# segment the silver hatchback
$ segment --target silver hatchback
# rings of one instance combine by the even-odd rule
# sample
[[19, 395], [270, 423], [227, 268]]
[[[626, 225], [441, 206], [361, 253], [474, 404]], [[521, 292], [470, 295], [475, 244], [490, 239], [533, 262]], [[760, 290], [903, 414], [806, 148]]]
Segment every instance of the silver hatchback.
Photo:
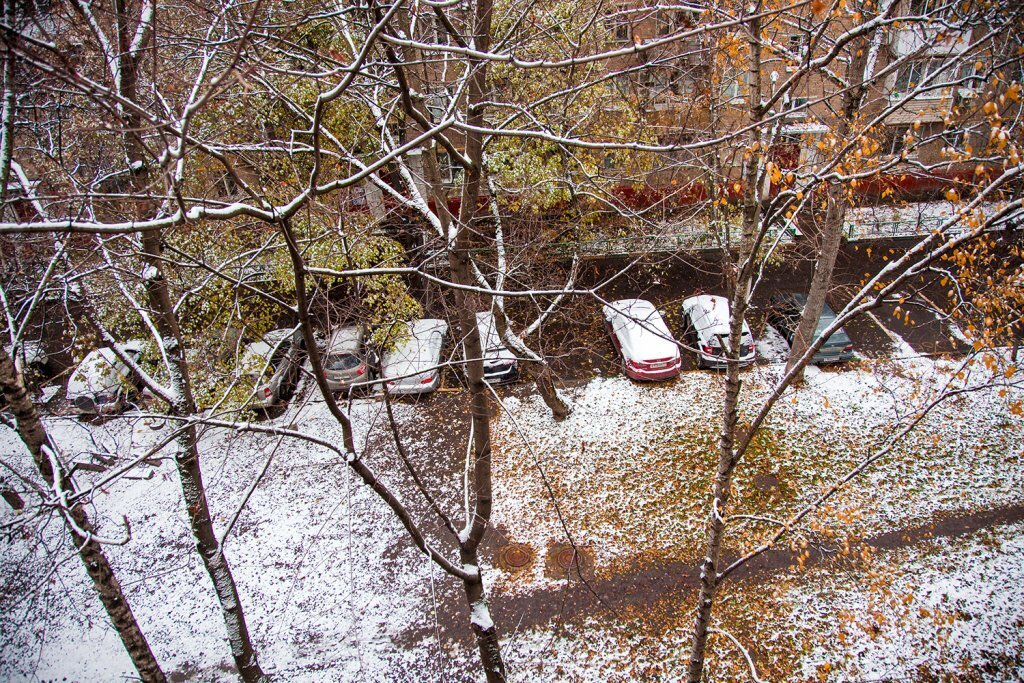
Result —
[[372, 370], [364, 346], [364, 333], [363, 328], [353, 326], [336, 329], [331, 335], [327, 344], [323, 359], [324, 377], [329, 389], [333, 392], [345, 391], [360, 383], [371, 379]]

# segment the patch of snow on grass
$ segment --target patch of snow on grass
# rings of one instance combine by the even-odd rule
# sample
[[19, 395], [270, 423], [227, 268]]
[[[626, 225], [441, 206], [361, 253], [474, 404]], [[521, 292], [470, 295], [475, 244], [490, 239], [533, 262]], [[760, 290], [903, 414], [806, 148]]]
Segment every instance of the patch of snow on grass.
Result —
[[[685, 372], [674, 382], [645, 386], [621, 377], [597, 379], [575, 390], [575, 412], [565, 421], [555, 422], [539, 397], [506, 400], [505, 408], [514, 418], [499, 415], [494, 435], [495, 522], [507, 532], [507, 542], [527, 543], [540, 558], [553, 543], [565, 542], [566, 528], [576, 542], [590, 547], [598, 573], [625, 571], [636, 564], [699, 557], [711, 482], [717, 459], [721, 373]], [[956, 363], [908, 358], [833, 368], [808, 367], [803, 387], [788, 390], [769, 417], [737, 471], [730, 512], [784, 519], [814, 499], [828, 483], [839, 480], [863, 459], [887, 445], [948, 382], [958, 382]], [[870, 534], [925, 520], [937, 512], [967, 510], [1016, 502], [1024, 485], [1022, 420], [1010, 410], [1021, 393], [1012, 387], [1004, 398], [995, 391], [966, 392], [935, 407], [910, 434], [897, 442], [891, 455], [871, 466], [863, 477], [831, 501], [832, 511], [819, 516], [819, 523], [847, 534]], [[740, 420], [750, 419], [783, 372], [779, 365], [766, 365], [745, 370]], [[540, 561], [530, 570], [510, 579], [512, 591], [547, 583]], [[733, 544], [758, 541], [764, 526], [751, 525], [730, 535]], [[984, 383], [987, 372], [976, 366], [970, 381]], [[523, 429], [531, 446], [525, 446], [518, 430]]]
[[913, 551], [899, 551], [882, 559], [876, 575], [889, 576], [890, 582], [851, 582], [849, 574], [815, 570], [785, 599], [793, 610], [790, 620], [813, 632], [819, 643], [801, 661], [802, 674], [811, 680], [825, 672], [829, 681], [916, 679], [926, 673], [929, 680], [943, 674], [984, 672], [984, 681], [1020, 681], [1024, 673], [1021, 647], [1024, 622], [1024, 524], [1018, 524], [977, 535], [965, 542], [939, 541]]
[[[216, 533], [222, 534], [256, 473], [272, 458], [267, 473], [237, 521], [225, 547], [263, 669], [290, 682], [333, 680], [395, 680], [394, 674], [423, 659], [424, 653], [394, 646], [393, 639], [425, 622], [430, 587], [427, 560], [411, 546], [400, 523], [378, 497], [357, 479], [340, 455], [309, 443], [216, 428], [204, 430], [200, 446], [201, 462]], [[156, 467], [146, 466], [98, 490], [88, 512], [107, 536], [119, 536], [121, 515], [129, 517], [133, 535], [128, 546], [106, 549], [138, 620], [166, 672], [214, 682], [237, 680], [213, 586], [198, 556], [188, 526], [175, 464], [170, 458]], [[30, 521], [25, 538], [8, 536], [1, 565], [5, 574], [27, 569], [18, 593], [2, 599], [0, 666], [7, 680], [118, 680], [134, 671], [78, 559], [64, 543], [59, 522]], [[124, 460], [137, 456], [152, 437], [133, 425], [138, 419], [128, 416], [93, 422], [58, 417], [46, 421], [64, 456], [97, 452]], [[341, 446], [341, 431], [322, 403], [290, 408], [276, 424], [300, 424], [304, 432]], [[380, 403], [356, 401], [352, 417], [359, 446], [371, 427], [379, 424]], [[18, 453], [23, 470], [31, 474], [31, 464], [12, 431], [2, 429], [4, 451]], [[65, 559], [51, 581], [22, 601], [14, 598], [30, 593], [33, 580], [46, 575], [52, 555]], [[406, 421], [415, 415], [407, 406], [396, 406], [396, 417]], [[79, 487], [85, 489], [93, 476], [79, 475]], [[52, 551], [48, 554], [32, 541], [38, 536]], [[5, 509], [0, 520], [10, 524], [13, 515]]]

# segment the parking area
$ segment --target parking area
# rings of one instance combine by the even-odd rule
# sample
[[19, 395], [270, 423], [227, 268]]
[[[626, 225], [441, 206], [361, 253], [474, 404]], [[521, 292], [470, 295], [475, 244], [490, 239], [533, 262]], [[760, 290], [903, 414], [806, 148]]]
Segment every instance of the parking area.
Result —
[[[944, 307], [949, 299], [938, 275], [917, 277], [902, 293], [844, 326], [858, 358], [869, 360], [964, 353], [970, 348], [961, 330]], [[705, 256], [670, 257], [636, 267], [601, 291], [604, 299], [645, 298], [655, 304], [664, 316], [670, 330], [681, 341], [684, 332], [680, 308], [684, 299], [697, 294], [726, 294], [722, 264]], [[602, 324], [600, 305], [595, 301], [580, 301], [566, 306], [542, 329], [538, 344], [564, 380], [574, 381], [622, 373], [621, 360]], [[767, 326], [765, 315], [771, 294], [782, 291], [807, 291], [811, 277], [811, 263], [806, 261], [782, 265], [763, 274], [746, 319], [758, 343], [758, 364], [780, 362], [786, 352], [785, 342]], [[828, 303], [835, 311], [841, 310], [850, 300], [868, 272], [878, 272], [878, 255], [866, 253], [861, 245], [846, 245], [839, 258]], [[590, 264], [583, 286], [593, 286], [623, 266], [623, 262], [611, 259]], [[682, 353], [682, 371], [697, 370], [696, 353]]]

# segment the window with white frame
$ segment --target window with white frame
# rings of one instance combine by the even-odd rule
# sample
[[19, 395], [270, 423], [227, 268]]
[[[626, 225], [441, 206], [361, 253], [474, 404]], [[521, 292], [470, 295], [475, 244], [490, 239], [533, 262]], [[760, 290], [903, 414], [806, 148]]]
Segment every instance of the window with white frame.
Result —
[[726, 101], [741, 100], [744, 95], [744, 86], [748, 77], [748, 72], [739, 69], [727, 70], [723, 75], [721, 86], [722, 97]]
[[460, 183], [463, 169], [458, 165], [453, 163], [449, 153], [445, 151], [438, 151], [437, 156], [439, 172], [442, 183], [447, 186], [453, 186]]
[[427, 94], [425, 98], [425, 106], [433, 122], [440, 122], [445, 116], [452, 94], [447, 86], [434, 92]]

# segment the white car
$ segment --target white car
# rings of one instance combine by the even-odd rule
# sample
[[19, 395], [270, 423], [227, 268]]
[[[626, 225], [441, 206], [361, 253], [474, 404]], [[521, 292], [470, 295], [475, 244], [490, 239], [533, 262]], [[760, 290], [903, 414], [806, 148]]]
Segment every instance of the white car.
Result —
[[440, 357], [448, 327], [444, 321], [436, 319], [420, 319], [406, 325], [396, 346], [384, 354], [382, 365], [382, 379], [387, 382], [387, 392], [395, 394], [418, 394], [431, 392], [437, 389], [440, 384]]
[[8, 346], [4, 347], [8, 355], [14, 360], [16, 370], [23, 375], [33, 372], [38, 376], [44, 377], [49, 376], [49, 358], [41, 341], [20, 341], [15, 347]]
[[247, 385], [253, 388], [253, 402], [257, 407], [268, 408], [287, 400], [294, 391], [298, 382], [304, 349], [304, 341], [301, 331], [290, 329], [277, 329], [266, 333], [262, 339], [249, 345], [244, 351], [240, 367], [241, 373]]
[[[129, 367], [117, 357], [113, 349], [105, 347], [89, 353], [68, 380], [66, 395], [74, 410], [82, 414], [105, 414], [117, 412], [123, 409], [127, 403], [129, 396], [137, 392], [139, 388]], [[143, 342], [136, 340], [126, 342], [120, 346], [122, 352], [133, 360], [138, 360], [143, 348]]]
[[516, 356], [504, 345], [497, 330], [494, 317], [491, 312], [477, 312], [476, 319], [483, 353], [484, 379], [491, 384], [500, 384], [515, 381], [518, 377], [518, 362]]
[[[693, 338], [698, 350], [698, 364], [704, 367], [725, 367], [729, 338], [729, 304], [726, 298], [713, 295], [700, 295], [688, 298], [682, 302], [682, 313], [688, 336]], [[745, 366], [754, 362], [756, 354], [754, 340], [746, 321], [744, 319], [741, 333], [739, 363]]]
[[681, 368], [681, 357], [677, 343], [668, 329], [661, 314], [650, 302], [640, 299], [625, 299], [612, 302], [602, 308], [605, 324], [616, 348], [623, 358], [625, 373], [631, 378], [637, 380], [663, 380], [678, 376]]

